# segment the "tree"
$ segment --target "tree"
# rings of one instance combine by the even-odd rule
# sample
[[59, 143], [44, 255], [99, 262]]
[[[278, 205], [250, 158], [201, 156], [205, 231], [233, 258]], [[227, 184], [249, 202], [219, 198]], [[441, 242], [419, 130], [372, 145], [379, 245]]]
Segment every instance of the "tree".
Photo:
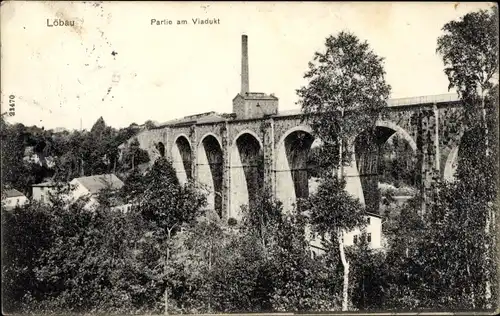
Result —
[[13, 126], [6, 123], [2, 116], [0, 124], [1, 138], [1, 160], [2, 168], [1, 177], [2, 187], [10, 186], [26, 193], [25, 182], [24, 184], [25, 167], [23, 160], [25, 147], [23, 134], [24, 126], [21, 124], [17, 124]]
[[309, 69], [303, 77], [309, 80], [308, 85], [297, 90], [300, 104], [305, 115], [304, 119], [308, 121], [314, 132], [322, 141], [325, 147], [330, 150], [327, 154], [336, 164], [349, 162], [350, 156], [344, 142], [360, 132], [374, 126], [380, 112], [385, 107], [390, 91], [390, 86], [386, 84], [382, 58], [378, 57], [370, 48], [367, 42], [361, 42], [355, 35], [345, 32], [341, 32], [336, 36], [331, 36], [326, 39], [326, 53], [315, 52], [313, 61], [309, 63]]
[[[494, 87], [494, 75], [498, 76], [498, 11], [495, 5], [490, 11], [482, 10], [467, 14], [457, 21], [451, 21], [444, 25], [443, 30], [444, 34], [438, 38], [436, 51], [441, 55], [445, 66], [444, 71], [449, 80], [449, 89], [455, 88], [463, 103], [466, 114], [466, 121], [469, 125], [475, 121], [479, 113], [486, 133], [485, 141], [487, 145], [489, 138], [486, 119], [487, 111], [485, 104], [485, 96], [489, 94]], [[486, 145], [486, 152], [490, 147]]]
[[[492, 292], [497, 290], [491, 287], [491, 281], [495, 279], [495, 232], [484, 227], [489, 227], [497, 210], [495, 204], [498, 195], [497, 182], [497, 169], [490, 166], [495, 165], [497, 149], [495, 143], [491, 143], [495, 149], [489, 156], [485, 157], [485, 142], [480, 141], [486, 136], [484, 130], [480, 125], [464, 134], [460, 145], [457, 175], [457, 182], [439, 184], [436, 199], [433, 206], [433, 212], [428, 217], [429, 227], [428, 232], [424, 235], [427, 239], [426, 246], [430, 253], [440, 253], [434, 262], [428, 262], [427, 266], [441, 273], [448, 282], [444, 287], [456, 293], [450, 293], [450, 297], [454, 297], [458, 300], [452, 304], [458, 307], [492, 309]], [[450, 244], [450, 239], [456, 240]], [[455, 262], [451, 266], [448, 262]]]
[[131, 202], [140, 199], [141, 194], [142, 194], [147, 186], [145, 182], [144, 176], [137, 170], [139, 169], [133, 169], [128, 175], [125, 179], [124, 184], [119, 193], [125, 200]]
[[[145, 179], [146, 187], [138, 202], [138, 207], [143, 217], [148, 223], [154, 239], [158, 242], [162, 250], [162, 257], [159, 263], [164, 266], [165, 272], [165, 278], [168, 273], [169, 267], [171, 239], [174, 235], [180, 229], [182, 224], [193, 221], [199, 213], [202, 207], [206, 206], [206, 197], [200, 194], [190, 182], [186, 186], [181, 186], [171, 163], [164, 158], [159, 158], [155, 162], [150, 171], [146, 174]], [[164, 285], [165, 291], [164, 297], [165, 315], [168, 311], [169, 285], [165, 281]]]
[[[394, 223], [388, 222], [390, 226], [385, 229], [384, 235], [388, 236], [387, 258], [385, 264], [385, 275], [388, 291], [383, 308], [398, 309], [425, 309], [442, 310], [488, 309], [492, 303], [485, 294], [487, 289], [484, 285], [486, 281], [495, 279], [495, 267], [494, 256], [485, 256], [488, 245], [494, 245], [494, 235], [487, 234], [484, 229], [488, 213], [495, 211], [495, 205], [490, 202], [496, 200], [496, 172], [491, 170], [491, 163], [477, 152], [483, 152], [484, 142], [478, 141], [485, 135], [476, 130], [464, 135], [461, 146], [457, 181], [437, 183], [436, 197], [432, 204], [432, 212], [426, 213], [424, 217], [418, 215], [418, 197], [409, 201], [401, 210]], [[494, 285], [492, 292], [498, 291]]]
[[298, 213], [282, 214], [280, 203], [276, 203], [268, 196], [264, 195], [257, 203], [253, 204], [254, 209], [243, 208], [243, 219], [237, 226], [228, 226], [213, 213], [207, 213], [191, 224], [186, 224], [173, 238], [174, 245], [170, 265], [174, 268], [169, 277], [173, 284], [172, 295], [180, 312], [196, 313], [219, 312], [244, 312], [332, 310], [338, 306], [335, 293], [336, 286], [332, 286], [330, 274], [323, 260], [312, 260], [305, 232], [306, 217]]
[[302, 205], [310, 214], [310, 219], [313, 229], [330, 242], [338, 246], [338, 251], [344, 269], [342, 311], [347, 311], [349, 302], [348, 292], [349, 286], [349, 262], [345, 252], [343, 235], [356, 227], [362, 227], [364, 222], [363, 217], [363, 208], [359, 201], [345, 191], [345, 181], [333, 177], [322, 180], [316, 193], [310, 196], [308, 200]]
[[89, 132], [84, 134], [84, 138], [81, 145], [83, 148], [83, 160], [85, 163], [84, 170], [84, 174], [89, 175], [100, 174], [114, 172], [118, 158], [118, 147], [120, 144], [116, 141], [118, 136], [119, 136], [117, 131], [111, 127], [107, 126], [102, 117], [100, 117], [93, 126]]
[[[174, 284], [172, 293], [178, 307], [182, 312], [191, 313], [209, 313], [220, 310], [224, 304], [218, 299], [223, 297], [227, 299], [229, 295], [219, 295], [219, 289], [215, 281], [220, 274], [226, 273], [230, 269], [227, 265], [230, 253], [228, 247], [237, 237], [237, 233], [226, 226], [220, 218], [207, 209], [206, 213], [197, 218], [192, 224], [183, 224], [183, 229], [177, 233], [173, 239], [173, 247], [172, 264], [175, 270], [170, 277]], [[245, 277], [244, 273], [241, 277]]]
[[[495, 102], [487, 102], [487, 98], [498, 88], [498, 11], [495, 5], [490, 11], [482, 10], [476, 12], [468, 13], [457, 21], [451, 21], [444, 25], [443, 30], [444, 34], [438, 38], [436, 51], [441, 55], [445, 66], [444, 71], [449, 80], [449, 89], [455, 88], [463, 104], [465, 115], [464, 122], [468, 128], [474, 128], [479, 124], [482, 130], [485, 158], [489, 157], [492, 149], [490, 143], [496, 135], [492, 135], [487, 116], [497, 116]], [[485, 230], [489, 235], [493, 221], [493, 214], [489, 211], [485, 224]], [[485, 284], [485, 294], [487, 302], [491, 297], [490, 281], [488, 277]], [[493, 245], [486, 243], [485, 262], [491, 260], [491, 249]]]
[[98, 118], [98, 119], [91, 128], [90, 133], [98, 139], [102, 138], [103, 137], [107, 127], [105, 122], [102, 116]]
[[152, 129], [156, 127], [155, 123], [151, 120], [147, 120], [144, 124], [144, 125], [147, 130]]
[[140, 148], [140, 144], [136, 137], [129, 143], [123, 152], [123, 156], [122, 163], [123, 167], [130, 169], [134, 169], [139, 165], [143, 163], [149, 162], [150, 158], [146, 150]]
[[[309, 70], [304, 77], [309, 80], [308, 85], [298, 90], [299, 102], [305, 115], [315, 134], [320, 138], [324, 145], [323, 153], [329, 158], [322, 160], [331, 161], [338, 167], [339, 177], [343, 178], [343, 165], [352, 161], [352, 139], [359, 133], [365, 130], [372, 132], [380, 113], [386, 105], [390, 92], [390, 87], [385, 81], [385, 73], [383, 65], [383, 58], [377, 56], [370, 48], [367, 42], [361, 42], [355, 35], [345, 32], [341, 32], [336, 36], [330, 36], [325, 41], [326, 53], [315, 52], [313, 61], [309, 63]], [[328, 214], [323, 214], [332, 204], [323, 204], [322, 199], [329, 201], [325, 188], [342, 190], [344, 186], [341, 179], [339, 183], [325, 182], [321, 194], [316, 195], [311, 202], [314, 208], [316, 228], [320, 231], [331, 234], [332, 238], [337, 238], [340, 249], [340, 255], [344, 268], [343, 311], [348, 309], [348, 284], [349, 264], [345, 256], [342, 239], [342, 230], [346, 229], [359, 222], [354, 212], [351, 218], [347, 217], [345, 224], [334, 222], [333, 227], [328, 227], [321, 223], [321, 219]], [[355, 200], [350, 199], [345, 193], [336, 192], [334, 196], [347, 205], [335, 204], [339, 206], [335, 216], [348, 216], [342, 212], [362, 209]], [[337, 203], [334, 199], [331, 203]]]
[[52, 245], [53, 236], [50, 231], [50, 226], [52, 222], [49, 209], [45, 206], [34, 203], [31, 203], [22, 207], [8, 211], [2, 207], [2, 248], [2, 301], [3, 311], [9, 313], [21, 313], [24, 308], [25, 299], [28, 295], [37, 298], [43, 295], [44, 289], [36, 278], [35, 269], [37, 265], [36, 259]]
[[295, 209], [290, 213], [281, 215], [275, 225], [269, 249], [272, 280], [272, 297], [271, 301], [274, 311], [288, 312], [329, 311], [336, 310], [340, 305], [338, 301], [337, 283], [331, 280], [340, 281], [337, 271], [338, 264], [332, 264], [335, 268], [331, 269], [332, 263], [328, 262], [327, 257], [323, 256], [312, 258], [311, 249], [306, 233], [307, 217]]
[[380, 173], [379, 182], [383, 182], [395, 185], [396, 187], [405, 186], [415, 186], [416, 177], [416, 158], [413, 151], [408, 143], [403, 139], [394, 134], [381, 148], [382, 157], [382, 162], [380, 165]]
[[243, 206], [242, 211], [243, 217], [242, 224], [242, 228], [250, 234], [255, 236], [260, 243], [264, 251], [267, 252], [268, 244], [272, 242], [271, 237], [277, 228], [276, 226], [281, 219], [282, 213], [283, 211], [281, 202], [275, 201], [267, 191], [264, 191], [262, 195], [258, 197], [254, 204], [250, 207]]
[[381, 310], [386, 299], [385, 294], [386, 277], [385, 273], [387, 269], [385, 265], [385, 256], [383, 252], [376, 250], [370, 248], [366, 238], [361, 238], [361, 242], [352, 249], [350, 256], [353, 273], [352, 288], [352, 301], [357, 310]]
[[[45, 162], [45, 158], [51, 146], [49, 141], [46, 140], [47, 135], [42, 134], [39, 128], [34, 127], [28, 128], [21, 124], [10, 125], [5, 122], [2, 117], [0, 125], [1, 147], [1, 160], [2, 168], [1, 179], [3, 187], [12, 187], [22, 192], [28, 196], [31, 194], [31, 185], [43, 181], [43, 179], [51, 176], [52, 172], [47, 166]], [[26, 150], [29, 146], [32, 149], [31, 154], [37, 154], [42, 164], [26, 161], [25, 158]]]
[[[223, 312], [237, 312], [250, 311], [259, 312], [272, 310], [272, 299], [274, 276], [272, 272], [273, 263], [271, 256], [277, 222], [281, 215], [281, 204], [271, 199], [267, 192], [263, 192], [252, 205], [242, 207], [243, 219], [236, 225], [225, 227], [229, 232], [230, 239], [226, 242], [226, 246], [216, 263], [212, 268], [212, 273], [209, 281], [212, 294], [210, 298], [215, 310]], [[233, 286], [227, 287], [228, 282]]]
[[[51, 195], [51, 205], [30, 204], [6, 213], [2, 210], [2, 224], [8, 229], [2, 240], [3, 270], [3, 285], [7, 295], [3, 299], [8, 312], [31, 313], [68, 312], [133, 314], [138, 313], [156, 313], [162, 309], [161, 301], [164, 296], [165, 274], [162, 258], [165, 247], [160, 243], [162, 239], [158, 218], [145, 216], [134, 209], [130, 212], [112, 211], [104, 200], [96, 209], [89, 210], [83, 207], [88, 200], [82, 199], [68, 205], [63, 193], [67, 193], [68, 187], [64, 186], [61, 191]], [[165, 206], [181, 210], [186, 214], [190, 208], [189, 201], [194, 195], [185, 188], [172, 189], [185, 192], [175, 202], [171, 195]], [[175, 280], [169, 280], [170, 286], [176, 289]], [[105, 195], [98, 198], [105, 199]], [[196, 205], [191, 209], [196, 210]]]
[[427, 288], [421, 272], [425, 266], [425, 248], [424, 236], [427, 231], [426, 221], [420, 216], [418, 211], [420, 206], [419, 197], [412, 198], [400, 208], [398, 214], [392, 217], [388, 216], [383, 229], [383, 233], [387, 238], [387, 248], [383, 274], [386, 287], [384, 298], [382, 305], [384, 309], [391, 309], [395, 310], [421, 308], [423, 304], [428, 303], [427, 296], [421, 292]]
[[335, 165], [337, 157], [335, 154], [332, 158], [331, 153], [336, 151], [331, 145], [326, 144], [322, 144], [316, 147], [312, 147], [309, 153], [307, 165], [309, 166], [308, 174], [309, 178], [313, 177], [318, 178], [326, 177], [329, 172], [329, 168], [331, 169]]

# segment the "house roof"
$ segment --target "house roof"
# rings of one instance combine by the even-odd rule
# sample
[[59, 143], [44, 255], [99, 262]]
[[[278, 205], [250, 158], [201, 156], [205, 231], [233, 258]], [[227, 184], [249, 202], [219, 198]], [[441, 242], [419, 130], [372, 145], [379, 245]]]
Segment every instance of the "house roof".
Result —
[[6, 198], [17, 197], [24, 196], [24, 194], [19, 191], [15, 189], [8, 189], [4, 191], [4, 197]]
[[35, 187], [53, 187], [57, 186], [57, 183], [48, 181], [49, 182], [44, 182], [36, 184], [33, 184], [30, 186]]
[[382, 218], [382, 217], [381, 215], [370, 212], [365, 212], [365, 215], [373, 217]]
[[280, 111], [275, 115], [273, 115], [277, 117], [282, 116], [289, 116], [298, 115], [302, 115], [303, 113], [301, 109], [291, 109], [293, 110], [288, 110]]
[[226, 119], [220, 114], [212, 111], [212, 112], [203, 113], [194, 115], [186, 116], [182, 118], [172, 120], [159, 124], [159, 126], [172, 125], [190, 124], [203, 123], [207, 123], [223, 121]]
[[102, 175], [97, 175], [77, 178], [73, 179], [84, 187], [92, 194], [94, 194], [105, 188], [109, 186], [111, 190], [116, 190], [122, 188], [124, 184], [116, 175], [112, 174], [106, 174]]
[[245, 94], [239, 93], [233, 99], [233, 100], [239, 97], [240, 97], [246, 100], [278, 100], [278, 98], [272, 94], [270, 95], [260, 92], [246, 92]]

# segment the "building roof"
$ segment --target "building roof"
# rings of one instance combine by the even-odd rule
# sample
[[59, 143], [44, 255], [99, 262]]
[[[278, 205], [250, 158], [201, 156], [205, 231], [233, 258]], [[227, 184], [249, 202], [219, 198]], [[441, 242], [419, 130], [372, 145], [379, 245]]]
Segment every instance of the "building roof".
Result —
[[15, 189], [8, 189], [6, 190], [5, 190], [3, 195], [4, 195], [5, 198], [20, 197], [25, 195], [19, 191]]
[[159, 124], [159, 126], [172, 125], [192, 124], [201, 123], [210, 123], [214, 122], [225, 121], [225, 118], [221, 114], [211, 111], [213, 112], [208, 112], [194, 115], [186, 116], [182, 118], [169, 121]]
[[247, 92], [244, 94], [238, 93], [233, 100], [237, 98], [237, 97], [241, 97], [246, 100], [278, 100], [278, 98], [272, 94], [269, 95], [265, 93], [257, 92]]
[[115, 190], [122, 188], [124, 184], [116, 175], [112, 174], [106, 174], [102, 175], [98, 175], [76, 178], [73, 180], [80, 183], [84, 187], [92, 194], [94, 194], [105, 188], [109, 186], [110, 189]]
[[291, 109], [293, 110], [289, 110], [279, 111], [276, 115], [272, 115], [276, 117], [283, 116], [291, 116], [304, 114], [303, 113], [301, 109]]
[[36, 184], [33, 184], [30, 186], [35, 187], [53, 187], [57, 186], [57, 183], [49, 181], [45, 182], [44, 182]]
[[368, 216], [380, 218], [382, 218], [382, 215], [377, 214], [375, 213], [369, 212], [365, 212], [365, 215]]

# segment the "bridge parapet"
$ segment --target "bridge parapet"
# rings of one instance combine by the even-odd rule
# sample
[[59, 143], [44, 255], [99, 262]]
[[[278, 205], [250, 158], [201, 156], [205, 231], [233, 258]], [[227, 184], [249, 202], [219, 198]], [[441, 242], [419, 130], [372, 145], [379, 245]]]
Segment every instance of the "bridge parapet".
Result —
[[457, 94], [453, 94], [448, 93], [448, 94], [431, 95], [414, 97], [400, 98], [388, 99], [388, 107], [411, 106], [417, 106], [437, 104], [445, 104], [456, 103], [460, 101], [460, 100]]
[[[239, 165], [230, 159], [239, 156], [233, 153], [237, 138], [245, 133], [253, 136], [261, 148], [264, 162], [262, 184], [275, 193], [284, 191], [276, 187], [285, 182], [288, 191], [292, 186], [281, 179], [277, 180], [276, 170], [294, 172], [285, 166], [276, 167], [277, 159], [286, 164], [289, 159], [281, 154], [283, 139], [293, 131], [302, 130], [307, 133], [312, 133], [300, 110], [296, 109], [262, 116], [241, 118], [234, 115], [209, 112], [202, 115], [195, 115], [165, 123], [161, 127], [145, 131], [137, 135], [141, 148], [148, 150], [153, 159], [158, 156], [157, 145], [161, 142], [165, 148], [165, 156], [172, 158], [172, 150], [178, 137], [182, 135], [190, 144], [191, 155], [183, 154], [183, 157], [191, 157], [192, 174], [196, 181], [198, 165], [197, 155], [204, 154], [200, 147], [204, 138], [208, 135], [212, 135], [220, 145], [222, 152], [222, 183], [212, 187], [221, 187], [222, 203], [216, 203], [223, 208], [220, 213], [227, 217], [230, 213], [231, 198], [236, 196], [232, 190], [236, 188], [241, 191], [249, 186], [232, 184], [231, 175], [236, 172], [231, 168]], [[450, 160], [448, 156], [455, 153], [462, 134], [461, 113], [460, 101], [455, 94], [443, 94], [439, 95], [392, 99], [388, 101], [388, 106], [381, 114], [378, 122], [384, 122], [381, 127], [403, 136], [410, 144], [412, 148], [416, 147], [415, 153], [418, 157], [418, 168], [424, 196], [430, 189], [429, 184], [444, 173], [445, 164]], [[246, 176], [241, 175], [239, 181], [244, 181]], [[285, 179], [301, 178], [296, 175]], [[179, 162], [179, 166], [183, 165], [187, 168], [187, 164]], [[203, 171], [207, 177], [208, 171]]]

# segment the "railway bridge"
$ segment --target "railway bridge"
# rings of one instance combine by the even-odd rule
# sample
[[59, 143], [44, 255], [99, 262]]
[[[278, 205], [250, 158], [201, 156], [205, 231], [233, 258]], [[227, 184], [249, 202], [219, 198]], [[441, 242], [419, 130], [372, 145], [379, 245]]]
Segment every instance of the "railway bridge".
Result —
[[[240, 219], [240, 205], [251, 205], [264, 188], [270, 190], [275, 197], [283, 202], [285, 209], [292, 207], [297, 198], [309, 195], [308, 156], [315, 139], [310, 127], [303, 119], [303, 114], [299, 111], [280, 112], [278, 108], [278, 98], [271, 94], [250, 92], [248, 76], [247, 36], [242, 37], [242, 56], [241, 91], [233, 100], [232, 114], [221, 114], [210, 112], [186, 117], [161, 124], [151, 129], [143, 131], [136, 136], [141, 148], [147, 150], [152, 161], [161, 156], [171, 159], [180, 181], [193, 180], [207, 187], [209, 205], [223, 217]], [[377, 203], [373, 193], [378, 182], [380, 149], [394, 134], [406, 141], [412, 149], [419, 179], [418, 184], [424, 199], [429, 194], [432, 182], [439, 178], [448, 178], [453, 175], [459, 144], [463, 131], [459, 118], [461, 114], [458, 97], [453, 94], [414, 97], [388, 100], [388, 106], [381, 114], [376, 124], [375, 135], [368, 141], [360, 135], [351, 142], [355, 156], [350, 165], [344, 168], [348, 191], [367, 204]]]

